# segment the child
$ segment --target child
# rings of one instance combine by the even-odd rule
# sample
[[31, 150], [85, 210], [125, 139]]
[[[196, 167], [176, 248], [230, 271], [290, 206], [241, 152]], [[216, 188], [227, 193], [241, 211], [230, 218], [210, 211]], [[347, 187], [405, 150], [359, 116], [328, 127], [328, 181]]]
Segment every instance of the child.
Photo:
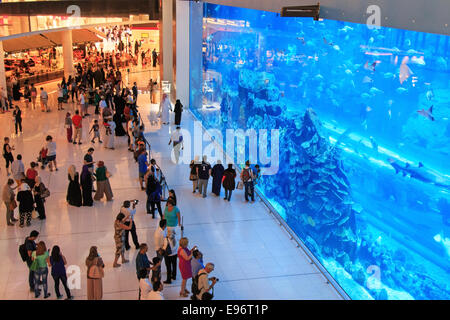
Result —
[[95, 138], [98, 138], [99, 143], [102, 143], [101, 139], [100, 141], [100, 136], [98, 120], [94, 120], [94, 123], [92, 127], [89, 132], [90, 134], [93, 130], [94, 132], [93, 139], [90, 141], [93, 143], [95, 143]]
[[72, 135], [73, 131], [72, 126], [72, 121], [70, 112], [67, 112], [66, 115], [65, 122], [65, 126], [67, 135], [67, 139], [69, 143], [72, 143]]

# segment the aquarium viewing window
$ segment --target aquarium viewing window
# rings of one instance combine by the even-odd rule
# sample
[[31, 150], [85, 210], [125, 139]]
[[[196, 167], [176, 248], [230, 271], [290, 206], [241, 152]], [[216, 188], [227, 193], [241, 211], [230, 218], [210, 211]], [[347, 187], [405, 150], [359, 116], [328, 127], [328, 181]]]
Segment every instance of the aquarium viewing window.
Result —
[[279, 130], [279, 163], [276, 174], [262, 176], [257, 185], [259, 191], [304, 243], [328, 272], [352, 299], [450, 299], [450, 60], [449, 36], [386, 28], [370, 29], [363, 25], [331, 20], [315, 21], [310, 18], [288, 18], [267, 12], [204, 3], [201, 49], [191, 46], [191, 54], [202, 54], [201, 59], [190, 61], [190, 108], [207, 129], [218, 129], [225, 135], [227, 129]]

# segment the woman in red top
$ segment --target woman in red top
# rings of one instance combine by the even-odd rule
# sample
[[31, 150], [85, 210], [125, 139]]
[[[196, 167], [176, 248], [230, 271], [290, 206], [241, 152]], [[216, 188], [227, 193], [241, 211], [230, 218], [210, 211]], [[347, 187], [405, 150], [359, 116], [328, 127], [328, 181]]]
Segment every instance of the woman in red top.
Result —
[[32, 190], [32, 187], [33, 189], [35, 183], [35, 179], [38, 175], [37, 169], [36, 171], [35, 168], [36, 167], [39, 165], [34, 162], [31, 162], [30, 164], [30, 168], [27, 170], [26, 175], [26, 181]]
[[191, 266], [192, 252], [198, 247], [194, 246], [190, 251], [187, 247], [188, 245], [188, 239], [184, 237], [179, 240], [179, 247], [177, 253], [179, 260], [179, 267], [182, 278], [181, 288], [180, 295], [182, 297], [188, 297], [189, 292], [186, 288], [186, 283], [188, 279], [192, 278], [192, 271]]

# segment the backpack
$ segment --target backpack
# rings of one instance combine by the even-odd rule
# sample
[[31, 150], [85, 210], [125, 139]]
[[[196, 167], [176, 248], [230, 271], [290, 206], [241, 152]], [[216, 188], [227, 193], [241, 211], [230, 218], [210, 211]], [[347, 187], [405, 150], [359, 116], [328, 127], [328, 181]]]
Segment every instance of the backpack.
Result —
[[26, 247], [26, 240], [28, 239], [25, 239], [25, 242], [21, 245], [19, 247], [19, 253], [21, 257], [23, 262], [25, 262], [29, 260], [28, 251]]
[[249, 170], [251, 169], [243, 169], [243, 182], [247, 182], [250, 178], [250, 175]]
[[199, 273], [192, 279], [192, 283], [191, 290], [193, 294], [191, 297], [192, 300], [198, 300], [197, 295], [200, 293], [201, 289], [199, 289], [198, 284], [200, 276], [205, 275], [207, 275], [207, 273]]

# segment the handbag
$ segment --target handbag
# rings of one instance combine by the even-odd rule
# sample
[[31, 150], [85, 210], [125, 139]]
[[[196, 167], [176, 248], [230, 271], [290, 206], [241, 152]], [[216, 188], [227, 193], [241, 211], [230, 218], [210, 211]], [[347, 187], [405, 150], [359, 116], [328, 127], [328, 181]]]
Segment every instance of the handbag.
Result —
[[32, 219], [37, 219], [39, 215], [38, 214], [36, 210], [37, 209], [34, 209], [31, 214]]
[[237, 185], [236, 189], [241, 190], [243, 189], [244, 185], [245, 184], [241, 181], [240, 180], [237, 184]]
[[41, 193], [41, 195], [40, 195], [42, 199], [44, 199], [50, 196], [50, 192], [48, 188], [44, 187], [46, 186], [41, 183], [43, 190]]
[[189, 179], [190, 181], [194, 181], [198, 180], [198, 176], [196, 174], [192, 174], [191, 172]]

